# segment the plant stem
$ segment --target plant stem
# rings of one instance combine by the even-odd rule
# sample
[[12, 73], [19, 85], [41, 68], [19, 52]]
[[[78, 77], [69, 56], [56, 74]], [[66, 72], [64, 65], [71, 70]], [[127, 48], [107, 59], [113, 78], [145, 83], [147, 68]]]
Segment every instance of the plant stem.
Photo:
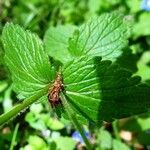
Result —
[[0, 116], [0, 126], [7, 122], [11, 119], [13, 118], [18, 114], [23, 111], [33, 103], [36, 101], [45, 94], [46, 94], [46, 93], [48, 89], [48, 87], [45, 87], [45, 88], [37, 93], [37, 94], [30, 97], [24, 100], [18, 104], [17, 104], [9, 111], [5, 113]]
[[15, 142], [18, 130], [19, 126], [19, 123], [17, 123], [15, 127], [12, 139], [11, 143], [10, 148], [9, 150], [13, 150], [15, 145]]
[[116, 120], [112, 123], [114, 132], [116, 139], [120, 141], [121, 140], [118, 129], [118, 120]]
[[64, 106], [67, 113], [70, 119], [74, 125], [81, 135], [84, 141], [84, 143], [85, 143], [88, 150], [92, 150], [92, 146], [88, 139], [87, 138], [85, 134], [82, 126], [78, 121], [76, 117], [75, 112], [74, 114], [70, 107], [68, 103], [64, 94], [63, 93], [59, 94], [61, 95], [61, 98], [63, 105]]
[[87, 138], [84, 131], [82, 126], [78, 121], [75, 115], [72, 115], [72, 120], [74, 125], [77, 129], [81, 135], [84, 141], [84, 142], [86, 145], [88, 149], [88, 150], [92, 150], [92, 146], [88, 139]]

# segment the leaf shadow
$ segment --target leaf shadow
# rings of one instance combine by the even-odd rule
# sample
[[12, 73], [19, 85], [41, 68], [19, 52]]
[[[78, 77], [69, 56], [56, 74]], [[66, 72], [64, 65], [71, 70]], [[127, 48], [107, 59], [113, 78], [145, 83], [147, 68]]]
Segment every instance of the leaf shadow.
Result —
[[131, 72], [134, 73], [138, 70], [137, 66], [137, 62], [139, 59], [138, 55], [137, 54], [133, 54], [131, 49], [128, 48], [124, 50], [121, 56], [116, 59], [115, 63], [118, 64], [119, 64], [119, 66], [125, 69], [126, 69]]
[[132, 74], [129, 70], [122, 68], [117, 64], [107, 60], [102, 61], [100, 57], [95, 57], [94, 59], [96, 70], [97, 76], [99, 80], [99, 89], [101, 92], [100, 102], [99, 104], [97, 120], [102, 120], [107, 121], [109, 122], [115, 120], [113, 119], [118, 119], [127, 117], [146, 112], [150, 106], [150, 103], [148, 95], [150, 95], [150, 88], [148, 85], [140, 83], [141, 79], [139, 76], [132, 76]]

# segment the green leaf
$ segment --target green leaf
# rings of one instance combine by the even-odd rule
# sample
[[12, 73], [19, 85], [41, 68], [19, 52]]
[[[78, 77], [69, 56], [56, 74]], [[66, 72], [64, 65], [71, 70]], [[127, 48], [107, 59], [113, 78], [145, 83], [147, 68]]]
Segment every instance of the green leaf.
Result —
[[137, 121], [140, 126], [142, 131], [147, 130], [149, 130], [150, 128], [150, 117], [148, 118], [137, 118]]
[[150, 66], [148, 65], [150, 61], [150, 50], [145, 52], [144, 52], [141, 57], [137, 64], [138, 70], [136, 73], [136, 75], [137, 75], [141, 76], [143, 81], [150, 80]]
[[97, 13], [100, 7], [101, 2], [98, 0], [89, 0], [88, 2], [89, 14], [93, 14], [92, 15], [96, 14], [96, 11]]
[[12, 78], [14, 85], [14, 87], [15, 91], [21, 95], [21, 97], [27, 97], [37, 93], [37, 92], [41, 90], [49, 84], [52, 79], [52, 73], [50, 64], [48, 59], [48, 55], [45, 53], [42, 42], [37, 36], [38, 35], [32, 34], [32, 33], [21, 28], [20, 26], [11, 24], [6, 24], [3, 31], [2, 37], [5, 50], [5, 60], [9, 69], [10, 70], [12, 74]]
[[25, 120], [25, 121], [29, 123], [30, 127], [35, 128], [33, 129], [40, 130], [41, 131], [46, 129], [46, 126], [43, 120], [42, 121], [42, 117], [39, 116], [41, 115], [37, 115], [32, 112], [30, 112], [26, 115]]
[[112, 147], [112, 139], [111, 135], [108, 131], [103, 129], [104, 128], [101, 128], [99, 133], [98, 136], [97, 141], [101, 148], [102, 149], [111, 149]]
[[136, 13], [141, 10], [140, 6], [141, 2], [140, 0], [134, 0], [130, 1], [132, 0], [127, 0], [126, 3], [127, 5], [130, 9], [131, 13]]
[[60, 130], [64, 128], [65, 127], [63, 123], [62, 123], [58, 120], [54, 118], [49, 118], [48, 122], [47, 120], [47, 125], [50, 129], [55, 130]]
[[86, 23], [82, 25], [79, 29], [74, 32], [74, 36], [70, 39], [69, 44], [69, 50], [72, 55], [76, 57], [78, 57], [82, 55], [95, 56], [100, 56], [104, 59], [108, 59], [113, 60], [122, 53], [122, 49], [126, 46], [127, 46], [127, 40], [128, 32], [127, 26], [123, 21], [122, 17], [117, 13], [113, 12], [115, 13], [107, 14], [107, 13], [95, 18], [90, 20]]
[[122, 118], [141, 113], [146, 112], [150, 106], [149, 96], [150, 92], [150, 87], [144, 84], [140, 84], [140, 78], [136, 76], [132, 78], [132, 75], [128, 70], [122, 69], [118, 66], [113, 64], [109, 61], [101, 61], [101, 59], [97, 57], [93, 59], [85, 57], [81, 57], [81, 58], [73, 60], [73, 61], [65, 65], [63, 69], [63, 78], [65, 89], [65, 93], [69, 104], [71, 108], [75, 111], [77, 115], [79, 115], [80, 119], [90, 120], [97, 123], [102, 120], [111, 121], [115, 118]]
[[63, 63], [68, 62], [68, 59], [69, 61], [71, 57], [69, 51], [67, 50], [68, 46], [68, 41], [69, 39], [72, 35], [75, 28], [75, 26], [68, 25], [64, 26], [60, 25], [56, 27], [50, 27], [47, 31], [44, 38], [45, 48], [49, 55], [50, 56], [57, 60], [58, 60]]
[[137, 38], [141, 36], [146, 36], [150, 35], [150, 30], [149, 25], [150, 27], [150, 20], [149, 22], [150, 18], [150, 14], [146, 12], [144, 13], [142, 13], [139, 17], [139, 21], [134, 25], [133, 30], [133, 35], [136, 39]]
[[64, 150], [74, 150], [75, 149], [76, 141], [75, 142], [72, 138], [66, 137], [61, 137], [57, 138], [54, 140], [57, 146], [57, 149]]
[[8, 87], [8, 83], [5, 81], [0, 81], [0, 93], [1, 93]]
[[29, 143], [29, 147], [33, 150], [42, 150], [40, 149], [44, 150], [48, 150], [48, 148], [45, 141], [40, 137], [38, 136], [33, 135], [35, 136], [31, 135], [33, 136], [29, 136], [28, 143]]
[[131, 150], [129, 146], [123, 143], [122, 142], [115, 139], [113, 141], [113, 150]]
[[67, 97], [68, 101], [68, 102], [74, 111], [77, 111], [80, 115], [80, 113], [85, 117], [90, 120], [97, 120], [99, 106], [100, 100], [100, 92], [99, 80], [96, 73], [96, 66], [95, 68], [93, 59], [89, 59], [86, 57], [81, 57], [80, 59], [76, 59], [73, 61], [65, 65], [63, 71], [63, 79]]

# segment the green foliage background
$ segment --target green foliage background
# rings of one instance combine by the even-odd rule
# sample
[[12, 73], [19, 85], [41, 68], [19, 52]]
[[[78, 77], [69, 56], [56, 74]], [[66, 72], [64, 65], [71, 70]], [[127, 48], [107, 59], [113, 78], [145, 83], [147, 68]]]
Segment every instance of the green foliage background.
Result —
[[[113, 61], [123, 67], [124, 71], [119, 77], [120, 67], [113, 75], [117, 78], [111, 79], [110, 87], [114, 88], [114, 92], [119, 93], [115, 91], [120, 83], [116, 84], [116, 80], [123, 76], [133, 81], [132, 82], [133, 88], [130, 92], [136, 96], [131, 108], [135, 108], [135, 110], [122, 112], [124, 109], [122, 104], [117, 104], [121, 107], [117, 107], [113, 102], [108, 105], [104, 104], [103, 103], [104, 109], [101, 114], [105, 120], [111, 120], [111, 116], [114, 118], [120, 114], [115, 114], [115, 110], [119, 108], [118, 112], [121, 112], [126, 116], [126, 113], [132, 114], [132, 111], [137, 111], [137, 113], [144, 112], [145, 106], [149, 100], [149, 96], [147, 97], [148, 90], [147, 90], [146, 86], [142, 93], [138, 92], [142, 85], [138, 85], [140, 79], [135, 77], [133, 79], [127, 72], [133, 72], [134, 76], [138, 75], [142, 77], [142, 82], [150, 85], [150, 13], [140, 9], [141, 0], [128, 0], [124, 1], [120, 0], [87, 0], [37, 0], [0, 0], [0, 33], [1, 33], [6, 22], [11, 22], [16, 23], [29, 30], [38, 34], [40, 38], [50, 42], [49, 45], [53, 44], [53, 48], [49, 54], [51, 56], [60, 61], [66, 62], [67, 55], [68, 54], [55, 54], [55, 52], [58, 48], [52, 40], [53, 35], [65, 44], [67, 41], [62, 35], [60, 38], [58, 32], [65, 33], [66, 38], [70, 36], [73, 32], [72, 29], [77, 28], [73, 25], [80, 25], [88, 21], [91, 17], [95, 18], [106, 12], [118, 11], [124, 15], [126, 21], [131, 28], [131, 34], [129, 35], [129, 48], [123, 51], [123, 53], [120, 57]], [[1, 127], [0, 132], [0, 145], [1, 149], [17, 149], [26, 150], [31, 149], [35, 150], [58, 149], [65, 149], [71, 150], [75, 148], [76, 142], [70, 137], [75, 129], [69, 121], [64, 119], [58, 120], [54, 113], [50, 109], [46, 101], [40, 101], [43, 103], [37, 103], [28, 108], [21, 113], [9, 123]], [[113, 123], [100, 128], [93, 125], [85, 126], [85, 130], [90, 131], [92, 134], [95, 145], [95, 149], [112, 149], [116, 150], [125, 149], [134, 149], [139, 148], [147, 149], [150, 144], [150, 136], [149, 132], [150, 128], [150, 124], [149, 113], [140, 115], [121, 120], [117, 120]], [[6, 112], [12, 108], [14, 104], [19, 101], [16, 95], [12, 89], [12, 83], [9, 71], [6, 66], [3, 59], [4, 53], [3, 47], [0, 40], [0, 113]], [[27, 88], [31, 91], [24, 91], [19, 98], [22, 98], [27, 96], [32, 95], [32, 91], [37, 90], [44, 85], [49, 82], [50, 73], [52, 76], [54, 73], [49, 71], [48, 75], [44, 74], [44, 69], [39, 65], [37, 66], [33, 64], [31, 59], [31, 64], [42, 73], [37, 78], [39, 82], [34, 89]], [[99, 60], [99, 67], [106, 67], [106, 76], [112, 74], [112, 70], [118, 66], [109, 65], [111, 63]], [[74, 86], [70, 85], [67, 90], [69, 98], [74, 100], [83, 98], [81, 95], [73, 95]], [[134, 135], [131, 140], [127, 141], [119, 134], [123, 131], [129, 131], [130, 135]], [[45, 63], [43, 65], [48, 71], [48, 57], [43, 53], [38, 56], [45, 58], [44, 62], [37, 62], [37, 64]], [[90, 65], [91, 61], [83, 57], [70, 64], [70, 66], [76, 69], [76, 63], [82, 59], [86, 60]], [[27, 33], [30, 37], [27, 41], [28, 45], [33, 39], [33, 43], [37, 40], [41, 41], [36, 37], [32, 37], [31, 33]], [[68, 63], [64, 68], [64, 76], [66, 75], [65, 83], [68, 83], [67, 79], [68, 71]], [[70, 49], [73, 50], [72, 46], [78, 35], [74, 35], [74, 37], [70, 42]], [[83, 48], [85, 36], [81, 37], [83, 41], [79, 42], [77, 46]], [[11, 37], [6, 33], [7, 38], [6, 40], [11, 47]], [[9, 58], [18, 54], [18, 53], [11, 54], [10, 51], [6, 62], [9, 63]], [[137, 100], [142, 95], [146, 95], [142, 103]], [[29, 66], [29, 73], [27, 70], [26, 74], [30, 73], [37, 74]], [[60, 41], [59, 45], [61, 49], [66, 48]], [[22, 30], [18, 27], [17, 32], [24, 34]], [[125, 79], [121, 81], [124, 85], [128, 82]], [[103, 86], [107, 85], [108, 78], [104, 77], [106, 82]], [[102, 69], [99, 73], [102, 77], [104, 73]], [[113, 97], [110, 95], [111, 98], [116, 100], [119, 96]], [[21, 59], [22, 63], [26, 61], [25, 57]], [[20, 72], [17, 72], [22, 79], [21, 69]], [[24, 77], [27, 79], [27, 85], [30, 80], [28, 77]], [[106, 100], [108, 95], [103, 95]], [[66, 29], [61, 25], [67, 25]], [[71, 51], [73, 55], [77, 54], [73, 51]], [[125, 93], [122, 99], [126, 99]], [[14, 71], [16, 66], [12, 65]], [[84, 71], [81, 69], [80, 75]], [[19, 91], [20, 87], [15, 87]], [[91, 112], [91, 117], [95, 116]], [[39, 49], [43, 48], [40, 44]], [[78, 77], [79, 83], [81, 77]], [[95, 107], [89, 104], [89, 107]], [[58, 25], [59, 29], [54, 26]], [[85, 27], [81, 27], [79, 31]], [[45, 37], [50, 34], [52, 36]], [[71, 76], [70, 79], [72, 79], [74, 75]], [[67, 144], [67, 148], [63, 146]], [[25, 83], [20, 82], [20, 85]], [[54, 27], [48, 28], [53, 25]], [[65, 55], [66, 57], [61, 57]]]

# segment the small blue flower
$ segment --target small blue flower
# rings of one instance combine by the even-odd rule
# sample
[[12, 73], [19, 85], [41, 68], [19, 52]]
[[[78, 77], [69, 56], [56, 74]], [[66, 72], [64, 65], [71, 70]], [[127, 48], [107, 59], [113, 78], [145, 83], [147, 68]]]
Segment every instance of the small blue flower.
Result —
[[[84, 144], [84, 142], [79, 132], [77, 131], [75, 131], [74, 133], [73, 131], [72, 138], [78, 142], [81, 142], [79, 143]], [[89, 139], [91, 138], [90, 133], [86, 131], [84, 132], [86, 137]]]
[[142, 9], [146, 11], [150, 11], [150, 0], [143, 0], [141, 5], [141, 9]]

